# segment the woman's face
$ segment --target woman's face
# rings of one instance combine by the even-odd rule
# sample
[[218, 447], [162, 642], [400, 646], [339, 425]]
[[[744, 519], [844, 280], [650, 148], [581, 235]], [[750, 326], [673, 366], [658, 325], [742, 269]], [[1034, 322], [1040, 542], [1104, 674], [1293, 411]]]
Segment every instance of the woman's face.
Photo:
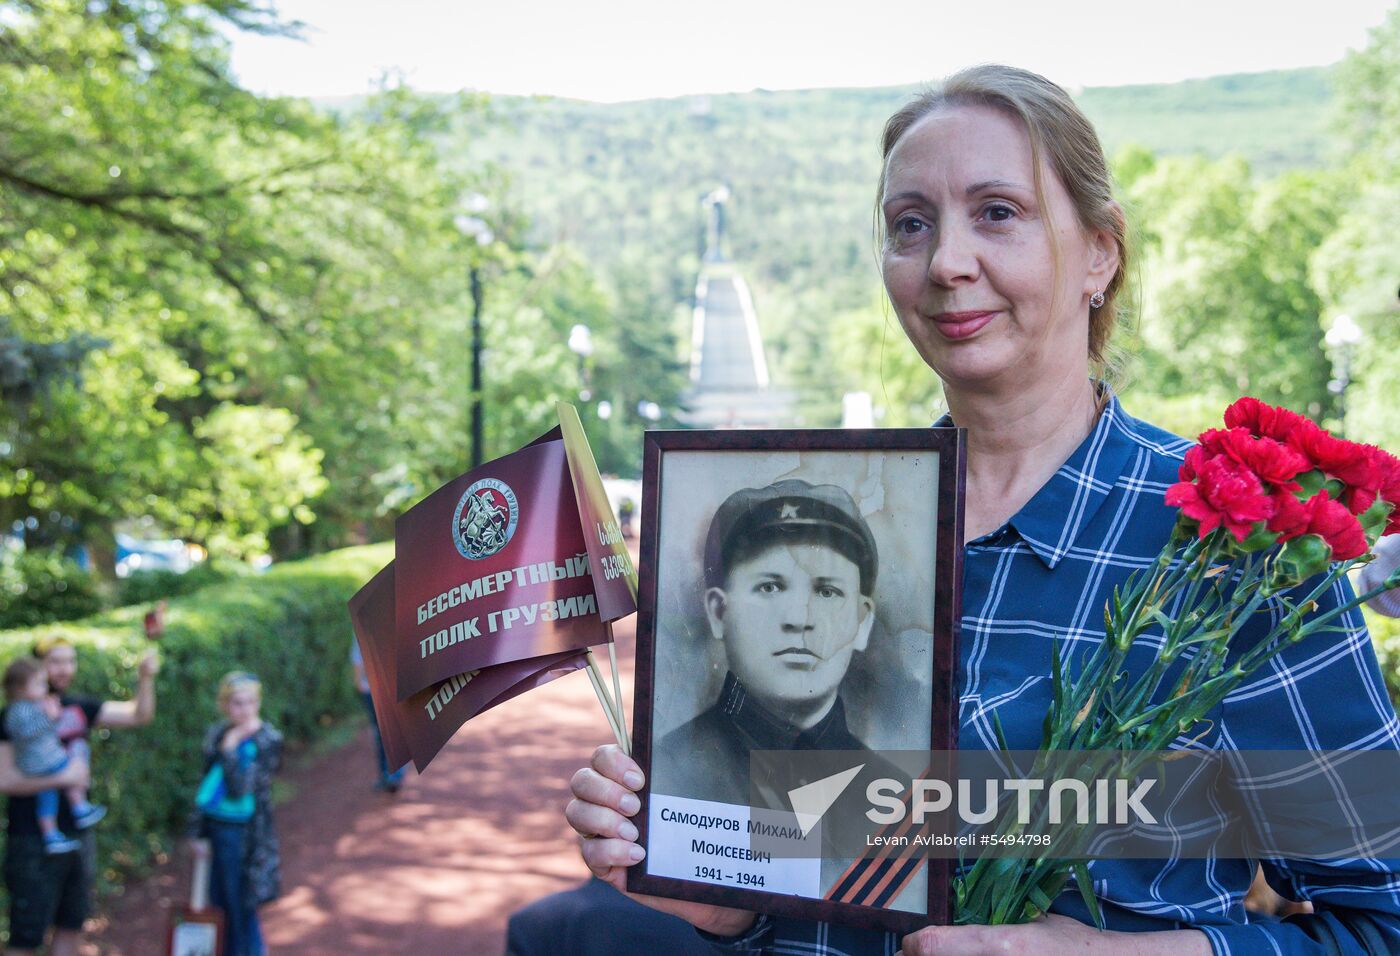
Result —
[[237, 725], [250, 723], [258, 719], [261, 701], [259, 692], [251, 689], [242, 689], [233, 692], [226, 699], [224, 709], [226, 715], [230, 722]]
[[[1040, 170], [1047, 209], [1037, 203], [1030, 139], [1020, 122], [990, 107], [949, 107], [921, 118], [898, 142], [888, 158], [882, 210], [887, 237], [882, 258], [884, 283], [904, 331], [925, 362], [949, 385], [971, 387], [1013, 382], [1018, 387], [1067, 375], [1078, 385], [1087, 373], [1089, 295], [1107, 285], [1117, 265], [1116, 245], [1108, 234], [1085, 235], [1065, 187], [1044, 162]], [[1061, 259], [1057, 277], [1054, 253], [1057, 246]]]

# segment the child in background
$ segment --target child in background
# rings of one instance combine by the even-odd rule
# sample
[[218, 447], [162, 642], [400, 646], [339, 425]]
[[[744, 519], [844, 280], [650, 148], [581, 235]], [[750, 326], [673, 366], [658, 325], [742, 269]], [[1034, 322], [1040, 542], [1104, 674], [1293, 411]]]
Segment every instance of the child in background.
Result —
[[224, 956], [262, 956], [265, 952], [256, 907], [276, 897], [280, 889], [280, 851], [271, 813], [271, 782], [281, 760], [282, 735], [261, 717], [262, 685], [256, 676], [245, 672], [233, 672], [221, 679], [217, 702], [226, 719], [210, 726], [204, 741], [205, 771], [195, 802], [190, 835], [195, 838], [192, 851], [199, 856], [212, 854], [211, 902], [225, 913]]
[[[64, 770], [71, 759], [87, 759], [87, 743], [81, 739], [72, 741], [66, 748], [60, 740], [47, 706], [49, 688], [44, 668], [39, 661], [26, 657], [17, 659], [8, 666], [3, 677], [3, 687], [8, 703], [5, 713], [5, 731], [13, 745], [16, 768], [25, 776], [46, 776]], [[80, 842], [66, 835], [58, 827], [59, 793], [55, 790], [46, 790], [35, 795], [36, 814], [46, 853], [53, 855], [74, 852], [80, 848]], [[107, 808], [89, 802], [86, 787], [73, 787], [65, 789], [75, 828], [86, 829], [93, 826], [105, 816]]]

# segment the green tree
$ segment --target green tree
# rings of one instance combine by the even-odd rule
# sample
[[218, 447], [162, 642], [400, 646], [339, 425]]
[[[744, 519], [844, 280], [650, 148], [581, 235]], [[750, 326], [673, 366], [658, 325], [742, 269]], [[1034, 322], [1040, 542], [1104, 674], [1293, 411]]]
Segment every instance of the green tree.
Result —
[[1171, 158], [1162, 159], [1147, 169], [1139, 162], [1125, 196], [1139, 228], [1142, 320], [1137, 331], [1142, 354], [1133, 371], [1133, 382], [1149, 394], [1166, 397], [1204, 393], [1225, 400], [1247, 393], [1318, 416], [1328, 411], [1330, 363], [1321, 346], [1323, 304], [1310, 280], [1309, 257], [1335, 225], [1339, 190], [1334, 178], [1326, 174], [1292, 172], [1257, 185], [1242, 159]]
[[1348, 56], [1336, 71], [1340, 130], [1352, 157], [1345, 174], [1354, 187], [1342, 209], [1337, 227], [1312, 258], [1313, 279], [1320, 292], [1329, 321], [1348, 314], [1362, 330], [1365, 339], [1356, 347], [1350, 370], [1353, 383], [1347, 393], [1347, 430], [1351, 434], [1394, 447], [1400, 443], [1400, 417], [1393, 384], [1400, 379], [1400, 272], [1400, 237], [1390, 225], [1395, 208], [1400, 208], [1400, 9], [1396, 9], [1372, 32], [1367, 47]]
[[871, 395], [877, 425], [883, 427], [926, 427], [946, 410], [940, 381], [909, 343], [884, 294], [880, 291], [867, 306], [834, 316], [831, 322], [834, 353], [844, 357], [842, 383], [843, 391], [864, 391]]
[[[285, 31], [266, 6], [240, 0], [213, 2], [1, 3], [0, 84], [7, 93], [4, 137], [0, 137], [0, 310], [27, 351], [102, 338], [106, 345], [88, 354], [80, 378], [54, 389], [50, 400], [0, 411], [1, 447], [0, 520], [52, 512], [79, 518], [89, 542], [108, 554], [114, 521], [147, 514], [175, 533], [242, 551], [259, 548], [267, 532], [284, 521], [309, 521], [313, 502], [328, 541], [372, 514], [405, 478], [420, 487], [442, 476], [444, 452], [453, 441], [435, 361], [463, 307], [465, 245], [451, 223], [452, 209], [471, 181], [444, 173], [431, 138], [452, 115], [480, 108], [477, 100], [431, 102], [389, 88], [353, 115], [328, 115], [301, 101], [253, 96], [231, 79], [220, 23], [262, 31]], [[282, 441], [260, 446], [262, 459], [234, 445], [263, 428]], [[202, 473], [212, 466], [222, 471], [216, 487]]]

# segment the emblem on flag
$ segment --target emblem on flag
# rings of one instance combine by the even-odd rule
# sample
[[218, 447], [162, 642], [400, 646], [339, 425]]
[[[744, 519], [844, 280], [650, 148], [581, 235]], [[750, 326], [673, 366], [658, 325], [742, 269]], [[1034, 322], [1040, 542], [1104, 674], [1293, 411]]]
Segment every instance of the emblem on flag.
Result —
[[480, 560], [499, 553], [513, 537], [519, 521], [519, 509], [517, 497], [509, 485], [495, 478], [484, 478], [475, 482], [464, 492], [455, 509], [453, 520], [453, 539], [459, 554], [470, 560]]

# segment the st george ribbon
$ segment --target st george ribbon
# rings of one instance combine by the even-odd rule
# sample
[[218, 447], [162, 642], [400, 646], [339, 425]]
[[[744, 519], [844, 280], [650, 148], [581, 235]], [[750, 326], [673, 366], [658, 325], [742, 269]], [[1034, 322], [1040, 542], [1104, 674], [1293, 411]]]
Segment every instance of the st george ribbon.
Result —
[[559, 404], [560, 426], [515, 452], [485, 464], [446, 483], [397, 519], [394, 559], [349, 601], [350, 615], [361, 650], [388, 761], [397, 768], [411, 760], [420, 773], [466, 720], [546, 682], [588, 665], [588, 647], [612, 641], [610, 622], [636, 611], [636, 575], [575, 409]]

